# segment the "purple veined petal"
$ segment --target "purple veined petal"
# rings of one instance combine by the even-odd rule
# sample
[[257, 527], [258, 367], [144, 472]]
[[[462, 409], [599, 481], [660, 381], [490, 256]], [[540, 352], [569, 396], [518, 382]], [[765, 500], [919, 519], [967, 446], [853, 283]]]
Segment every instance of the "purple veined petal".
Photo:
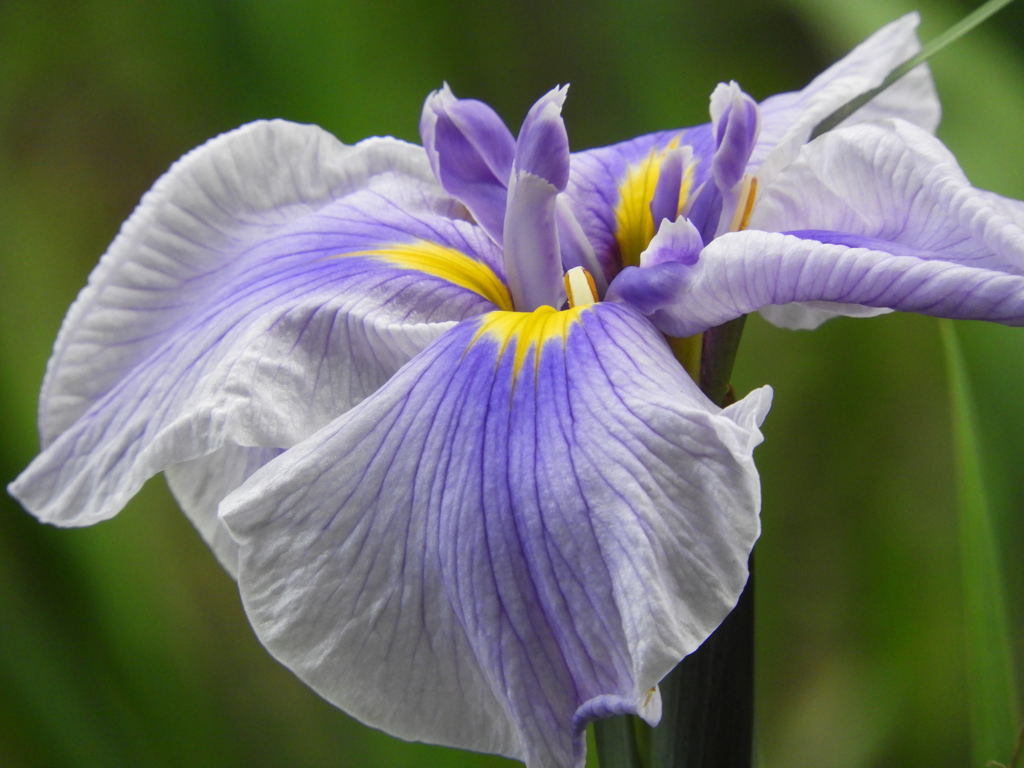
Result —
[[702, 241], [709, 242], [718, 234], [719, 226], [723, 219], [729, 218], [723, 216], [724, 199], [721, 191], [712, 180], [708, 180], [698, 188], [693, 196], [691, 203], [684, 211], [684, 215], [692, 222], [697, 229]]
[[509, 290], [515, 310], [528, 312], [545, 305], [559, 309], [564, 303], [565, 296], [556, 211], [558, 190], [546, 180], [524, 171], [515, 170], [513, 174], [508, 196], [508, 205], [505, 218], [503, 257]]
[[692, 150], [688, 147], [676, 147], [667, 150], [664, 154], [654, 192], [649, 205], [654, 231], [657, 232], [663, 221], [675, 221], [680, 214], [688, 192], [684, 187], [687, 168], [692, 175]]
[[684, 180], [684, 189], [688, 197], [706, 181], [710, 173], [710, 160], [716, 147], [709, 123], [692, 129], [659, 132], [607, 147], [572, 154], [570, 180], [565, 193], [576, 217], [591, 244], [609, 282], [623, 266], [638, 264], [639, 256], [653, 236], [655, 228], [650, 206], [657, 190], [661, 164], [666, 151], [679, 147], [688, 150], [693, 160], [690, 178]]
[[238, 562], [238, 546], [218, 518], [218, 506], [221, 500], [238, 487], [258, 469], [282, 453], [283, 449], [250, 447], [227, 444], [211, 454], [168, 467], [164, 471], [167, 484], [178, 504], [213, 551], [217, 559], [233, 579], [237, 578]]
[[689, 219], [680, 217], [673, 222], [667, 222], [662, 225], [646, 250], [641, 254], [640, 263], [641, 269], [663, 263], [674, 262], [691, 265], [696, 263], [704, 244], [699, 232]]
[[407, 178], [418, 186], [433, 180], [421, 149], [392, 139], [373, 139], [348, 147], [320, 128], [277, 120], [255, 122], [215, 138], [181, 158], [147, 193], [90, 276], [89, 281], [69, 311], [57, 339], [40, 396], [40, 432], [44, 448], [111, 389], [130, 370], [147, 357], [227, 281], [239, 255], [281, 227], [363, 187], [384, 172]]
[[602, 265], [598, 260], [593, 247], [576, 218], [565, 196], [561, 194], [556, 199], [556, 209], [557, 231], [562, 267], [564, 273], [575, 267], [582, 267], [588, 271], [594, 281], [599, 298], [603, 297], [608, 286]]
[[[123, 367], [105, 391], [95, 391], [9, 489], [38, 518], [60, 525], [86, 525], [115, 515], [149, 476], [171, 467], [172, 485], [184, 508], [229, 566], [230, 554], [219, 547], [209, 519], [218, 493], [226, 493], [278, 450], [290, 447], [369, 395], [430, 342], [461, 319], [512, 304], [501, 275], [500, 251], [477, 225], [455, 217], [463, 210], [431, 178], [402, 173], [400, 161], [409, 150], [418, 158], [413, 167], [427, 166], [421, 150], [392, 141], [376, 142], [349, 155], [355, 162], [346, 171], [344, 155], [336, 172], [349, 183], [336, 201], [329, 186], [318, 204], [294, 191], [300, 202], [261, 214], [256, 206], [265, 190], [295, 184], [311, 173], [304, 163], [331, 170], [322, 153], [302, 150], [250, 180], [251, 166], [236, 162], [262, 147], [272, 160], [298, 127], [282, 124], [256, 130], [259, 144], [251, 146], [252, 129], [212, 144], [190, 159], [185, 171], [159, 184], [125, 229], [133, 239], [116, 241], [70, 315], [49, 370], [49, 390], [44, 389], [44, 420], [54, 402], [52, 425], [66, 417], [76, 381], [109, 360]], [[173, 468], [212, 455], [208, 462]], [[238, 211], [233, 222], [224, 211]]]
[[[757, 173], [761, 190], [796, 156], [816, 125], [839, 106], [878, 83], [897, 65], [921, 49], [915, 32], [920, 16], [913, 12], [879, 30], [843, 59], [824, 72], [801, 91], [775, 95], [760, 103], [761, 129], [746, 167], [746, 173]], [[623, 196], [622, 189], [630, 171], [638, 169], [654, 151], [661, 152], [674, 140], [678, 146], [691, 147], [695, 162], [691, 190], [698, 190], [711, 175], [711, 159], [717, 147], [711, 123], [691, 128], [654, 133], [618, 144], [574, 154], [567, 193], [574, 213], [595, 250], [609, 280], [623, 267], [633, 263], [652, 237], [640, 215], [631, 218], [637, 225], [623, 228], [617, 216]], [[843, 125], [895, 117], [907, 120], [933, 133], [941, 111], [928, 66], [921, 65], [848, 119]], [[623, 242], [637, 242], [623, 257]], [[645, 211], [651, 194], [642, 201]]]
[[[801, 91], [775, 95], [761, 103], [761, 134], [750, 159], [747, 172], [756, 172], [762, 189], [780, 171], [794, 160], [818, 123], [852, 98], [878, 85], [898, 65], [917, 53], [921, 47], [916, 32], [921, 16], [913, 11], [881, 28], [842, 59], [817, 77]], [[906, 120], [933, 134], [940, 120], [941, 109], [929, 68], [922, 64], [848, 118], [843, 125], [895, 118]]]
[[716, 184], [724, 195], [734, 188], [741, 180], [760, 130], [760, 119], [758, 105], [752, 98], [743, 92], [734, 80], [728, 84], [720, 83], [712, 94], [710, 108], [712, 127], [717, 145], [712, 161], [711, 172]]
[[798, 159], [776, 177], [775, 181], [761, 193], [752, 213], [749, 228], [776, 231], [824, 230], [882, 241], [934, 258], [995, 271], [1024, 275], [1024, 231], [990, 196], [972, 188], [950, 152], [933, 135], [901, 120], [835, 129], [803, 149]]
[[457, 99], [446, 83], [441, 90], [430, 93], [425, 102], [420, 123], [421, 137], [435, 175], [446, 191], [464, 204], [497, 244], [501, 245], [507, 191], [515, 150], [515, 142], [511, 133], [494, 110], [484, 103], [474, 99]]
[[[1024, 325], [1024, 276], [1006, 273], [969, 262], [959, 263], [938, 259], [931, 253], [866, 237], [862, 247], [857, 247], [855, 236], [843, 233], [808, 233], [808, 237], [748, 230], [719, 237], [706, 247], [687, 275], [677, 275], [677, 288], [657, 310], [659, 329], [673, 336], [688, 336], [766, 306], [810, 303], [806, 309], [845, 314], [843, 305], [856, 305], [849, 314], [870, 315], [859, 307], [900, 310], [947, 318], [988, 320], [1009, 325]], [[848, 244], [820, 242], [832, 239]], [[609, 296], [617, 289], [613, 283]]]
[[553, 88], [533, 105], [527, 115], [517, 137], [515, 159], [513, 165], [516, 171], [528, 173], [543, 179], [560, 192], [564, 191], [568, 182], [570, 167], [570, 155], [567, 133], [561, 113], [568, 90], [567, 86]]
[[405, 738], [493, 752], [524, 760], [529, 768], [580, 768], [585, 762], [584, 728], [589, 718], [634, 711], [656, 722], [659, 706], [650, 689], [685, 655], [698, 646], [732, 608], [747, 578], [747, 558], [759, 530], [759, 484], [752, 458], [771, 393], [761, 389], [723, 412], [712, 406], [676, 362], [661, 334], [629, 308], [601, 303], [562, 312], [496, 313], [464, 322], [441, 337], [370, 398], [257, 473], [221, 505], [223, 519], [240, 544], [240, 588], [251, 622], [269, 650], [327, 699], [365, 722]]

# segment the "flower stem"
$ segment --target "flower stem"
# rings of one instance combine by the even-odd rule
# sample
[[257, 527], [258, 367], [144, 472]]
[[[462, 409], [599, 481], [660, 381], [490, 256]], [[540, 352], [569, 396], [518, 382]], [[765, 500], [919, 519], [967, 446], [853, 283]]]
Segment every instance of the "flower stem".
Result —
[[616, 716], [594, 721], [594, 736], [599, 758], [600, 768], [641, 768], [641, 762], [636, 739], [634, 717], [630, 716]]

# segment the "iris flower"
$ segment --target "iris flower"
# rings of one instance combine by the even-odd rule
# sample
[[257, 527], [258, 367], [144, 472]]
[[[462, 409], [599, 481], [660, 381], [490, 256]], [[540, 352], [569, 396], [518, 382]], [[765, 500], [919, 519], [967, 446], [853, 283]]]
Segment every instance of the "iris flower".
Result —
[[621, 712], [659, 720], [658, 681], [713, 631], [738, 600], [759, 528], [760, 486], [752, 455], [772, 395], [766, 386], [721, 410], [705, 397], [673, 353], [692, 354], [695, 335], [757, 309], [779, 325], [808, 329], [835, 315], [869, 316], [891, 310], [1024, 323], [1024, 205], [971, 187], [954, 158], [933, 135], [940, 110], [927, 67], [921, 66], [836, 129], [809, 142], [815, 124], [918, 50], [914, 14], [885, 27], [802, 90], [756, 102], [730, 82], [711, 95], [711, 123], [571, 155], [561, 112], [566, 90], [556, 88], [534, 104], [515, 139], [491, 108], [443, 89], [428, 96], [421, 121], [422, 147], [383, 137], [346, 146], [317, 127], [278, 121], [252, 123], [186, 154], [147, 194], [102, 259], [63, 323], [39, 399], [42, 451], [10, 489], [41, 520], [63, 526], [88, 525], [114, 516], [151, 476], [162, 471], [179, 503], [238, 584], [250, 620], [265, 646], [323, 697], [365, 722], [398, 736], [510, 756], [534, 768], [582, 766], [587, 721]]

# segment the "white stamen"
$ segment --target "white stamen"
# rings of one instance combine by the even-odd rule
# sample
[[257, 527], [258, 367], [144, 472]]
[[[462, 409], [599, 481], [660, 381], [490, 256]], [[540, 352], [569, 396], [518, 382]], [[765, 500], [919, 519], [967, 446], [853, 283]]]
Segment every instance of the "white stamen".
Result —
[[578, 266], [567, 271], [564, 276], [564, 283], [568, 297], [569, 307], [583, 306], [592, 304], [598, 301], [597, 291], [592, 277], [586, 269]]

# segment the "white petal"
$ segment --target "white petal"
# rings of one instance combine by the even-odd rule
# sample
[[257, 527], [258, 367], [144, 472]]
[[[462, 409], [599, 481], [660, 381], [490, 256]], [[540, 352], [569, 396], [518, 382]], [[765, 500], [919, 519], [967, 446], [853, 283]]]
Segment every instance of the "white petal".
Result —
[[319, 127], [277, 120], [252, 123], [215, 138], [182, 157], [147, 193], [106, 252], [65, 319], [48, 366], [40, 399], [40, 430], [44, 446], [49, 444], [122, 378], [125, 373], [156, 349], [172, 330], [223, 283], [221, 278], [238, 256], [275, 229], [365, 185], [371, 177], [386, 172], [406, 174], [415, 179], [433, 180], [423, 149], [390, 139], [372, 139], [350, 148]]
[[1008, 214], [1014, 210], [1009, 202], [972, 188], [950, 152], [934, 136], [902, 120], [839, 128], [803, 148], [799, 157], [766, 188], [754, 207], [749, 228], [780, 232], [823, 230], [887, 241], [939, 259], [985, 269], [1024, 274], [1024, 230]]
[[796, 302], [779, 305], [770, 305], [761, 309], [760, 314], [771, 323], [779, 327], [794, 330], [814, 330], [830, 319], [841, 316], [865, 318], [891, 313], [891, 309], [821, 301], [813, 302]]
[[[803, 91], [774, 95], [761, 104], [762, 125], [760, 137], [747, 168], [756, 171], [761, 189], [795, 158], [818, 123], [852, 98], [880, 84], [890, 71], [921, 49], [916, 33], [920, 17], [915, 11], [881, 28], [842, 59], [817, 77]], [[843, 125], [894, 117], [909, 121], [930, 132], [934, 132], [939, 122], [941, 110], [929, 69], [925, 63], [916, 68], [845, 121]]]

